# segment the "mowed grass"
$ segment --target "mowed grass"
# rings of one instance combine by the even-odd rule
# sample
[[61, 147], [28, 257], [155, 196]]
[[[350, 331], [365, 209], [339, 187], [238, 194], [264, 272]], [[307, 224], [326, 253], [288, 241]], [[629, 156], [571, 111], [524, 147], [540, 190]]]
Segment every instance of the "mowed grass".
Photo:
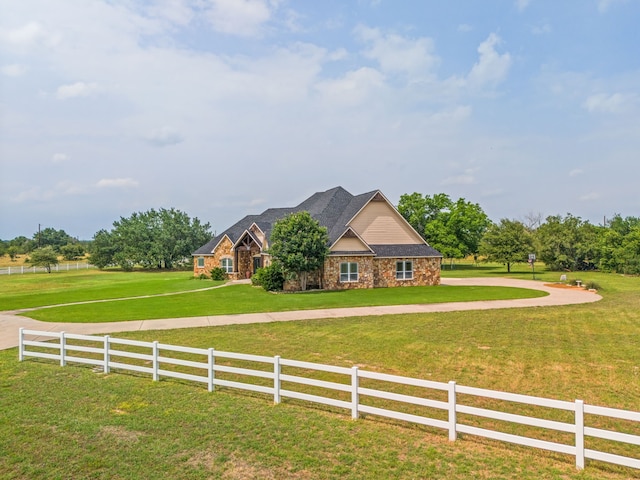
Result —
[[396, 288], [390, 289], [368, 289], [346, 291], [281, 294], [268, 293], [261, 288], [248, 285], [231, 285], [219, 289], [189, 293], [185, 295], [155, 297], [94, 304], [72, 305], [64, 307], [49, 308], [25, 313], [29, 317], [44, 321], [55, 322], [102, 322], [233, 314], [369, 306], [455, 302], [462, 301], [531, 298], [547, 295], [542, 291], [505, 287], [445, 286]]
[[[347, 412], [289, 400], [273, 407], [270, 397], [221, 388], [210, 394], [203, 385], [166, 379], [153, 383], [148, 376], [118, 373], [105, 375], [84, 366], [59, 367], [54, 361], [32, 359], [18, 363], [16, 349], [0, 353], [0, 474], [7, 478], [254, 478], [335, 479], [339, 478], [458, 479], [481, 478], [566, 479], [622, 479], [638, 477], [637, 471], [589, 461], [585, 471], [578, 472], [569, 456], [466, 436], [450, 444], [444, 431], [369, 416], [353, 422]], [[557, 307], [337, 319], [116, 334], [120, 337], [296, 359], [345, 366], [446, 382], [454, 379], [460, 384], [572, 401], [578, 397], [591, 404], [640, 410], [640, 279], [593, 273], [586, 279], [599, 283], [604, 300], [592, 304]], [[623, 452], [640, 458], [637, 446]], [[625, 426], [627, 432], [640, 434], [638, 427]]]
[[190, 291], [222, 284], [224, 282], [201, 281], [194, 279], [190, 272], [135, 272], [103, 271], [93, 269], [76, 271], [11, 275], [0, 275], [0, 311], [95, 300], [111, 299], [185, 291]]

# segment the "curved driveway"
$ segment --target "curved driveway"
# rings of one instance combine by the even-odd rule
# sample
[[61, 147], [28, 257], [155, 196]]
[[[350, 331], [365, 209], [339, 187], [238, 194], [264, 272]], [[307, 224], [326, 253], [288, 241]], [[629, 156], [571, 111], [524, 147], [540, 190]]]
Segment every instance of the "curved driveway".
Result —
[[192, 317], [152, 320], [100, 323], [55, 323], [43, 322], [5, 312], [0, 314], [0, 350], [18, 346], [18, 328], [23, 327], [29, 329], [53, 332], [65, 331], [69, 333], [86, 334], [105, 334], [124, 331], [155, 330], [195, 327], [199, 327], [312, 319], [411, 313], [422, 313], [552, 306], [586, 303], [599, 301], [602, 297], [596, 293], [576, 288], [558, 288], [537, 281], [500, 278], [444, 278], [441, 285], [464, 286], [501, 286], [525, 288], [546, 291], [549, 295], [542, 297], [525, 299], [460, 302], [445, 303], [343, 308], [228, 315]]

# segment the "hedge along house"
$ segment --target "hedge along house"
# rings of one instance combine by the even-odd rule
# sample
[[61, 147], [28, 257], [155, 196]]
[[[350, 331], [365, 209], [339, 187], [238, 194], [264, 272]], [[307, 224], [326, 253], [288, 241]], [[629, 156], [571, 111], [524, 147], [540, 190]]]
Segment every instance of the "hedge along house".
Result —
[[[295, 207], [269, 209], [258, 215], [248, 215], [194, 252], [194, 275], [208, 274], [215, 267], [222, 267], [231, 279], [249, 278], [258, 268], [270, 265], [269, 245], [270, 233], [275, 222], [294, 212], [306, 211], [328, 230], [330, 252], [320, 272], [309, 277], [309, 286], [330, 289], [340, 289], [386, 287], [409, 285], [436, 285], [440, 283], [440, 267], [442, 255], [426, 243], [379, 190], [354, 196], [340, 186], [323, 192], [316, 193]], [[284, 286], [293, 288], [293, 283]]]

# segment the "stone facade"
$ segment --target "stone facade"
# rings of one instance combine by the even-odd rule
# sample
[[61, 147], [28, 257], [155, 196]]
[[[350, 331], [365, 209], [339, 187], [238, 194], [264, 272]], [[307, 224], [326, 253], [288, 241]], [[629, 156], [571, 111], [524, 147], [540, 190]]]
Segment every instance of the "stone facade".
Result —
[[[440, 258], [376, 258], [374, 261], [374, 287], [419, 286], [431, 286], [440, 284]], [[396, 261], [406, 261], [409, 260], [413, 262], [413, 279], [401, 280], [396, 279]]]
[[[373, 257], [369, 256], [362, 256], [358, 257], [348, 256], [329, 256], [325, 261], [324, 275], [323, 282], [324, 289], [331, 290], [360, 289], [358, 288], [372, 288], [375, 286], [374, 281], [374, 276]], [[340, 282], [340, 264], [346, 262], [354, 262], [358, 264], [358, 281]]]
[[[221, 260], [224, 258], [229, 258], [233, 259], [234, 255], [232, 251], [232, 244], [230, 240], [225, 237], [216, 248], [213, 255], [203, 256], [204, 260], [204, 267], [198, 267], [198, 257], [194, 257], [194, 276], [198, 276], [202, 274], [209, 276], [212, 269], [216, 267], [221, 267]], [[233, 274], [229, 275], [229, 279], [234, 279], [238, 276]], [[235, 268], [235, 260], [234, 262], [234, 270]]]

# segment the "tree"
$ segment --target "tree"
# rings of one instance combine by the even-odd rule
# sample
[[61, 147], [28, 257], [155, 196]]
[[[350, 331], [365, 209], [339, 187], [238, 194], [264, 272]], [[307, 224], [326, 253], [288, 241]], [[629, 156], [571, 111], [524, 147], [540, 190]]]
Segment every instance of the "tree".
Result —
[[480, 245], [480, 253], [485, 256], [487, 260], [500, 263], [506, 264], [508, 273], [510, 273], [512, 264], [524, 262], [528, 261], [528, 254], [534, 252], [534, 244], [532, 235], [526, 226], [521, 222], [516, 220], [502, 219], [499, 224], [491, 224], [484, 235]]
[[76, 260], [84, 256], [85, 252], [84, 248], [81, 244], [77, 243], [69, 243], [59, 248], [60, 252], [65, 260]]
[[19, 249], [16, 245], [12, 245], [7, 248], [7, 254], [9, 255], [11, 262], [15, 262], [19, 254]]
[[599, 261], [598, 263], [599, 267], [606, 271], [627, 274], [640, 274], [640, 218], [632, 217], [623, 218], [619, 215], [615, 215], [608, 223], [606, 228], [601, 229], [599, 237]]
[[271, 235], [269, 253], [282, 268], [286, 275], [296, 275], [300, 282], [300, 290], [306, 290], [308, 272], [316, 271], [321, 268], [329, 252], [328, 243], [328, 235], [326, 227], [322, 227], [308, 212], [303, 211], [291, 214], [275, 223]]
[[193, 251], [211, 238], [210, 224], [201, 224], [197, 218], [192, 219], [185, 213], [172, 208], [133, 213], [129, 218], [121, 217], [119, 221], [114, 222], [112, 231], [101, 230], [95, 234], [91, 251], [90, 262], [101, 268], [111, 265], [117, 265], [128, 271], [138, 264], [144, 268], [172, 268], [182, 261], [190, 258]]
[[59, 263], [57, 255], [52, 246], [47, 246], [45, 247], [36, 249], [31, 252], [30, 257], [30, 263], [35, 266], [44, 267], [48, 273], [51, 273], [51, 267]]
[[445, 258], [461, 258], [478, 253], [479, 245], [483, 235], [490, 221], [480, 206], [467, 201], [463, 197], [453, 202], [448, 195], [442, 193], [431, 196], [415, 193], [402, 195], [397, 209], [412, 226], [429, 244], [442, 253]]
[[60, 252], [60, 248], [70, 243], [74, 243], [75, 239], [67, 234], [64, 230], [57, 230], [49, 227], [37, 232], [33, 236], [33, 240], [37, 248], [42, 248], [47, 246], [51, 246], [55, 252]]
[[578, 217], [568, 214], [564, 218], [560, 215], [547, 217], [545, 223], [538, 228], [535, 235], [539, 246], [540, 258], [551, 270], [593, 270], [598, 262], [598, 228]]

